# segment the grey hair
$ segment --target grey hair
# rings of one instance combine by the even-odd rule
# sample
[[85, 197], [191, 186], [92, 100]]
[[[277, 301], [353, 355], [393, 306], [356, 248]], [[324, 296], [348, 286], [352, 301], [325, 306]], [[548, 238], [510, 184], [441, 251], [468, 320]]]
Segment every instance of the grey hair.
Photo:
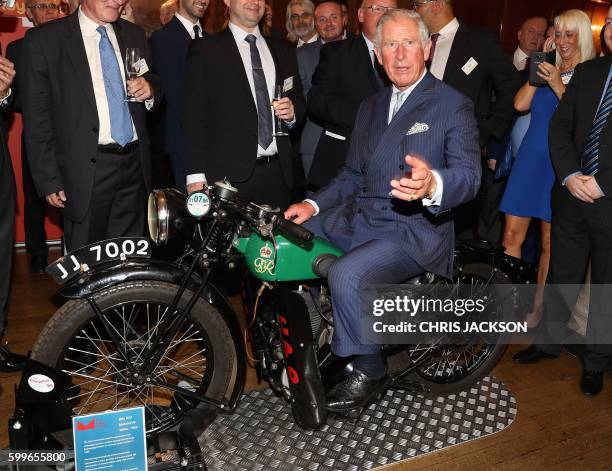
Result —
[[418, 13], [412, 10], [402, 9], [391, 9], [382, 15], [377, 24], [374, 41], [373, 40], [376, 49], [381, 50], [382, 34], [382, 26], [388, 21], [392, 20], [397, 21], [401, 19], [409, 19], [413, 21], [418, 25], [420, 41], [423, 48], [429, 41], [429, 30]]
[[288, 4], [286, 10], [286, 30], [295, 35], [292, 24], [290, 19], [291, 15], [291, 6], [302, 6], [306, 12], [314, 14], [314, 7], [315, 9], [314, 3], [310, 0], [291, 0]]

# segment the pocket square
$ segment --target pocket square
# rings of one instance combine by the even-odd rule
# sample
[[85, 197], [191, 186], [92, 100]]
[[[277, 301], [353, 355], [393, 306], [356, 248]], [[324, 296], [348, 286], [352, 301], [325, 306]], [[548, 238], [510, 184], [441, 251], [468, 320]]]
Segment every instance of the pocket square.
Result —
[[425, 123], [421, 123], [417, 122], [410, 128], [406, 134], [409, 135], [425, 132], [429, 130], [429, 125]]

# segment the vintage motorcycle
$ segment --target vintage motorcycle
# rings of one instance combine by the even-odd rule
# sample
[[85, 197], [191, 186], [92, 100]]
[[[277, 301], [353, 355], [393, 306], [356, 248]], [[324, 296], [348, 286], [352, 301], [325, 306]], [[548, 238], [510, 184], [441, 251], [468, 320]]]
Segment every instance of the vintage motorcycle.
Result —
[[[333, 328], [333, 312], [325, 275], [341, 250], [298, 225], [284, 219], [280, 211], [239, 199], [238, 190], [226, 181], [214, 183], [208, 193], [196, 192], [187, 197], [174, 189], [152, 191], [148, 205], [148, 225], [152, 243], [159, 247], [182, 237], [186, 244], [179, 258], [170, 262], [151, 258], [152, 246], [148, 238], [127, 238], [110, 240], [82, 248], [55, 261], [46, 271], [63, 286], [60, 294], [69, 299], [49, 320], [33, 347], [31, 358], [69, 374], [73, 382], [61, 399], [77, 415], [138, 405], [144, 405], [148, 434], [175, 429], [188, 438], [196, 438], [219, 412], [230, 412], [236, 408], [244, 389], [247, 361], [253, 364], [259, 377], [290, 403], [296, 422], [304, 428], [319, 428], [327, 421], [325, 394], [341, 374], [351, 371], [351, 362], [332, 356], [329, 346]], [[408, 389], [424, 394], [446, 394], [463, 389], [479, 380], [498, 363], [507, 345], [475, 338], [473, 343], [445, 344], [442, 336], [436, 343], [410, 345], [387, 345], [383, 348], [391, 378], [388, 387]], [[515, 286], [535, 280], [535, 269], [486, 245], [457, 243], [455, 254], [455, 274], [452, 281], [427, 273], [406, 282], [414, 285], [455, 284], [490, 290], [488, 313], [521, 310]], [[246, 316], [242, 324], [220, 286], [232, 270], [247, 288], [254, 280], [261, 284], [248, 290]]]

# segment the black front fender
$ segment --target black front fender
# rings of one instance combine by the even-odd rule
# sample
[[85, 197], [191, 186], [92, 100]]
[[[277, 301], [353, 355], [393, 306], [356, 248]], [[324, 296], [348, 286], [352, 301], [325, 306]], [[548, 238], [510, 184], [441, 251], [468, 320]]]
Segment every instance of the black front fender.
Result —
[[[72, 280], [59, 291], [61, 295], [69, 299], [84, 299], [103, 289], [125, 282], [146, 280], [166, 282], [179, 285], [188, 271], [173, 263], [162, 260], [148, 259], [144, 262], [135, 260], [104, 265], [84, 273]], [[197, 283], [197, 279], [192, 279], [189, 284]]]

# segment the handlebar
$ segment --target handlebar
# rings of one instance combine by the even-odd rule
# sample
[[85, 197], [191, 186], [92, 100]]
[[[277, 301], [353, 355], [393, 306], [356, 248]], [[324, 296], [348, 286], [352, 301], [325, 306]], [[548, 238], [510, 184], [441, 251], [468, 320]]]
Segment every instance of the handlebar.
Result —
[[283, 235], [294, 242], [299, 243], [297, 244], [310, 243], [314, 238], [314, 234], [310, 231], [302, 226], [283, 218], [281, 214], [274, 220], [274, 227]]
[[288, 239], [300, 246], [308, 245], [314, 238], [314, 234], [306, 228], [291, 221], [284, 219], [282, 214], [268, 208], [244, 201], [238, 198], [238, 190], [225, 180], [221, 182], [215, 182], [213, 189], [213, 194], [223, 202], [225, 207], [234, 211], [251, 224], [257, 226], [261, 222], [268, 223], [272, 222], [272, 227]]

